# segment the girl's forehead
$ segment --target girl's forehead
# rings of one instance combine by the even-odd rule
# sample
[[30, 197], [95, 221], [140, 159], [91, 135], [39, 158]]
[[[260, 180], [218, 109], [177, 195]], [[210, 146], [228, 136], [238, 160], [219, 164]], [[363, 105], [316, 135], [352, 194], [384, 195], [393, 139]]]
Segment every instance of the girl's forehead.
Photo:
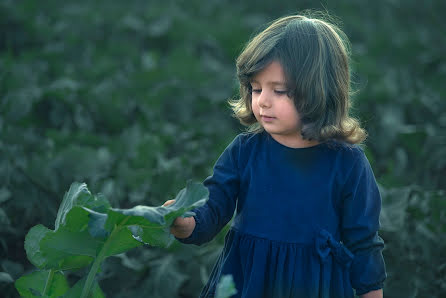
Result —
[[260, 83], [272, 85], [286, 85], [286, 80], [285, 76], [284, 71], [280, 63], [276, 61], [273, 61], [260, 71], [255, 74], [250, 78], [250, 82], [253, 83]]

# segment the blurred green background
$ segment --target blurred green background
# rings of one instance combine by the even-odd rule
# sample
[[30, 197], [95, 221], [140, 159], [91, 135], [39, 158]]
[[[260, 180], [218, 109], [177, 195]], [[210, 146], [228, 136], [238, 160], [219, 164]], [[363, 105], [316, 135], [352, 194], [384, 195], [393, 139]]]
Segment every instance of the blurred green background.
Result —
[[[213, 0], [170, 1], [58, 1], [0, 0], [0, 292], [4, 298], [18, 296], [12, 281], [33, 269], [24, 252], [24, 237], [30, 228], [39, 223], [53, 229], [58, 206], [72, 181], [86, 182], [92, 192], [105, 194], [114, 207], [128, 208], [140, 204], [156, 206], [174, 197], [189, 179], [201, 181], [207, 177], [220, 153], [242, 128], [232, 116], [226, 100], [237, 95], [234, 61], [244, 44], [263, 24], [283, 15], [307, 9], [327, 10], [338, 17], [352, 44], [354, 88], [361, 91], [355, 96], [353, 114], [360, 117], [369, 134], [366, 150], [383, 195], [382, 236], [386, 242], [384, 253], [388, 271], [385, 292], [386, 297], [446, 297], [446, 19], [441, 14], [446, 11], [446, 1], [387, 0], [383, 1], [271, 1], [257, 0], [239, 1]], [[177, 243], [168, 250], [144, 247], [107, 260], [99, 276], [102, 289], [110, 297], [197, 297], [222, 247], [224, 232], [204, 247], [188, 246]], [[82, 272], [69, 272], [68, 279], [74, 282]]]

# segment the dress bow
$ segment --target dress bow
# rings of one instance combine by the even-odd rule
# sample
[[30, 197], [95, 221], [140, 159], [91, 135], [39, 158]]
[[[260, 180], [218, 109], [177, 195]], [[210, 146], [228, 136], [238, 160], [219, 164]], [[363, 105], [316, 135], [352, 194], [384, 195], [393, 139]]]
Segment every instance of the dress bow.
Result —
[[340, 242], [335, 240], [331, 234], [327, 230], [322, 229], [316, 237], [315, 242], [315, 247], [316, 251], [320, 258], [322, 263], [325, 263], [330, 253], [331, 253], [336, 261], [342, 265], [349, 267], [354, 257], [354, 255]]

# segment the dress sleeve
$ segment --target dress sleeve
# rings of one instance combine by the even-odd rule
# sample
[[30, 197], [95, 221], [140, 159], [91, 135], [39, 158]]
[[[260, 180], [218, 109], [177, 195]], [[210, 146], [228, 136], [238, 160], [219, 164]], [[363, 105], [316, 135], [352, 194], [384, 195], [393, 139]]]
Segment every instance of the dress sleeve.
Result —
[[175, 238], [183, 243], [200, 245], [212, 240], [230, 220], [233, 216], [239, 191], [239, 176], [238, 163], [240, 151], [240, 135], [224, 150], [214, 166], [213, 175], [204, 180], [204, 185], [209, 189], [209, 199], [206, 204], [192, 211], [196, 213], [195, 217], [196, 225], [194, 231], [188, 238], [181, 239]]
[[381, 289], [386, 278], [386, 273], [384, 260], [382, 255], [382, 251], [384, 244], [382, 238], [378, 236], [378, 231], [380, 226], [379, 219], [381, 207], [381, 198], [374, 175], [369, 162], [366, 157], [363, 151], [359, 149], [352, 149], [355, 151], [355, 161], [344, 186], [343, 191], [342, 220], [342, 232], [341, 236], [344, 244], [355, 255], [350, 270], [350, 277], [352, 285], [355, 290], [357, 295], [361, 295], [373, 290]]

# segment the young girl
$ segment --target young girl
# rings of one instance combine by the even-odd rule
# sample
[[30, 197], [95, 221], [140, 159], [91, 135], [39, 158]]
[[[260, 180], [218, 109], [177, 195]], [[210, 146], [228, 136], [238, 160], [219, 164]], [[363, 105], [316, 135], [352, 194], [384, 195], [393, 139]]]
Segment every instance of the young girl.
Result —
[[[209, 201], [202, 207], [195, 209], [195, 217], [176, 219], [170, 231], [180, 242], [200, 245], [209, 241], [235, 216], [226, 238], [223, 250], [200, 297], [213, 297], [221, 275], [232, 274], [239, 297], [264, 297], [341, 298], [354, 297], [353, 288], [360, 297], [382, 297], [382, 289], [386, 274], [382, 255], [383, 241], [378, 235], [381, 199], [370, 164], [359, 145], [367, 135], [355, 119], [349, 117], [349, 72], [347, 39], [337, 27], [323, 20], [297, 15], [278, 19], [249, 42], [237, 60], [237, 72], [240, 85], [240, 100], [230, 102], [235, 113], [242, 123], [249, 126], [249, 132], [238, 135], [217, 160], [212, 175], [203, 182], [210, 192]], [[175, 202], [169, 199], [165, 205]]]

